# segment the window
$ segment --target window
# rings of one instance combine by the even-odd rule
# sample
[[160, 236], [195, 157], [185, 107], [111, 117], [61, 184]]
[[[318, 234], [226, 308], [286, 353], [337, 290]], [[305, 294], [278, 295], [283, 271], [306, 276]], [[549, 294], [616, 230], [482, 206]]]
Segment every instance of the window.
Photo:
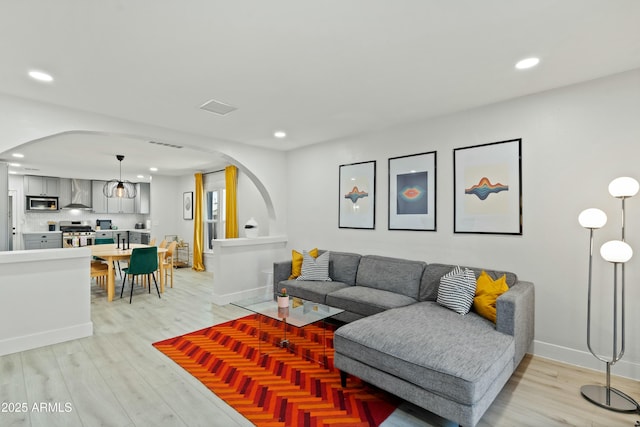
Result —
[[218, 189], [208, 190], [205, 193], [205, 211], [204, 220], [205, 240], [207, 243], [208, 250], [213, 250], [212, 239], [221, 239], [225, 238], [225, 231], [226, 215], [224, 203], [226, 195], [226, 191], [223, 187]]

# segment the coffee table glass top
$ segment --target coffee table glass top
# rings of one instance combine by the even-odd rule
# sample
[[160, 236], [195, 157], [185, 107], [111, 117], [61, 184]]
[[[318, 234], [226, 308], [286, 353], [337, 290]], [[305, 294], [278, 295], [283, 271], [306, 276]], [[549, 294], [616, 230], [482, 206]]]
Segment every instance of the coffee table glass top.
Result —
[[336, 308], [326, 305], [305, 300], [295, 297], [290, 297], [289, 308], [279, 308], [275, 300], [262, 298], [249, 299], [233, 302], [231, 304], [270, 318], [282, 321], [286, 319], [287, 324], [297, 327], [303, 327], [308, 325], [331, 317], [344, 311], [344, 310]]

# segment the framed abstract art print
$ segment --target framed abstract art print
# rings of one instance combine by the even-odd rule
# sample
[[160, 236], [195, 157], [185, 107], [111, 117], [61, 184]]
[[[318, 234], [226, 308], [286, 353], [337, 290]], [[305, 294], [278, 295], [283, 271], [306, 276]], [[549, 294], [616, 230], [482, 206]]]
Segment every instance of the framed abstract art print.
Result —
[[388, 230], [405, 230], [436, 231], [436, 151], [432, 152], [389, 158], [388, 165], [389, 185]]
[[339, 228], [375, 229], [375, 193], [376, 161], [370, 161], [358, 163], [339, 165]]
[[522, 211], [521, 139], [503, 141], [454, 149], [454, 233], [480, 233], [522, 235], [523, 228]]

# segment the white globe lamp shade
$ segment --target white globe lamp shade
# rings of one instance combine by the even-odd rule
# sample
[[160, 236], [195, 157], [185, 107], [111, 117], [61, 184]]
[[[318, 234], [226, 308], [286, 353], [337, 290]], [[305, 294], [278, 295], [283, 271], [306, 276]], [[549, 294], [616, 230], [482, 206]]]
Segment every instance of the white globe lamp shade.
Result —
[[634, 178], [628, 177], [620, 177], [613, 180], [609, 185], [608, 189], [610, 194], [614, 197], [618, 198], [635, 196], [638, 192], [640, 188], [640, 184]]
[[594, 229], [602, 228], [606, 224], [607, 220], [607, 216], [602, 210], [595, 208], [589, 208], [581, 212], [578, 219], [581, 226], [585, 228]]
[[623, 241], [613, 240], [614, 241], [609, 241], [602, 245], [600, 251], [601, 256], [607, 261], [613, 263], [625, 263], [631, 259], [633, 252], [632, 247]]

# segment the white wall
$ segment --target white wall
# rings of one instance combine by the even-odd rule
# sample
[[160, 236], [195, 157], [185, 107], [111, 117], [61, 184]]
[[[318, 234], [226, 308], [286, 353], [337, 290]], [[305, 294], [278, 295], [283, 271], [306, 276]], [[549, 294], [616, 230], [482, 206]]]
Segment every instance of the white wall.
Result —
[[[289, 247], [298, 249], [319, 248], [403, 257], [431, 262], [455, 263], [513, 271], [536, 285], [536, 332], [534, 353], [572, 363], [603, 369], [603, 365], [589, 354], [586, 345], [586, 324], [588, 233], [576, 223], [579, 212], [588, 207], [600, 207], [610, 216], [609, 225], [596, 234], [596, 249], [606, 240], [620, 237], [619, 201], [608, 195], [607, 186], [612, 179], [624, 175], [640, 178], [640, 69], [624, 74], [526, 97], [428, 121], [296, 150], [288, 154], [287, 204]], [[524, 226], [523, 236], [453, 234], [453, 149], [522, 137], [522, 163]], [[388, 157], [437, 150], [437, 232], [388, 231], [387, 226], [388, 182]], [[338, 165], [369, 160], [377, 160], [376, 203], [376, 230], [338, 229]], [[622, 362], [615, 365], [614, 374], [640, 378], [640, 310], [635, 309], [640, 295], [640, 201], [640, 196], [627, 201], [627, 241], [636, 248], [637, 256], [627, 264], [627, 350]], [[594, 266], [594, 306], [593, 345], [599, 352], [609, 354], [611, 350], [611, 322], [604, 307], [611, 307], [612, 269], [597, 256]]]
[[187, 234], [182, 236], [182, 198], [181, 183], [182, 179], [179, 177], [157, 176], [153, 176], [150, 188], [151, 192], [150, 219], [151, 217], [151, 238], [155, 237], [157, 245], [163, 240], [165, 235], [178, 235], [186, 241], [193, 236]]
[[0, 216], [0, 251], [5, 251], [9, 249], [9, 224], [7, 212], [8, 212], [8, 195], [9, 187], [8, 168], [8, 164], [0, 161], [0, 194], [3, 194], [0, 198], [0, 212], [5, 213]]

